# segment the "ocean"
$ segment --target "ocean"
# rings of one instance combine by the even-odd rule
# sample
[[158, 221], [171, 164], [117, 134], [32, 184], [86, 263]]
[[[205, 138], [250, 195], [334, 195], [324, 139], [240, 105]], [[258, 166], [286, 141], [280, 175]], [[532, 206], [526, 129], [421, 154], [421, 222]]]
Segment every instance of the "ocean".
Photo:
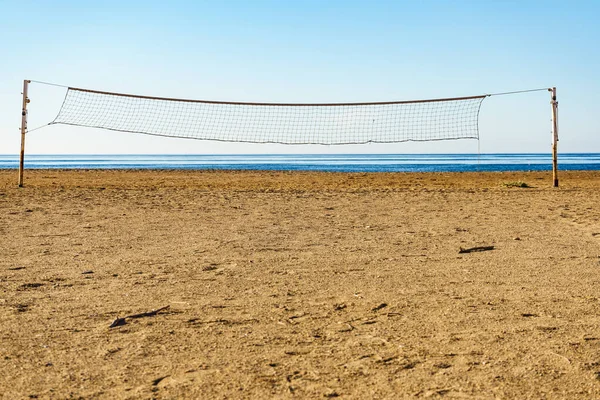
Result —
[[[512, 171], [542, 171], [551, 170], [551, 154], [356, 154], [257, 154], [239, 155], [25, 155], [25, 169], [176, 169], [199, 170], [213, 169], [226, 170], [267, 170], [349, 172], [423, 172]], [[600, 170], [600, 153], [573, 153], [571, 154], [559, 154], [559, 170]], [[17, 169], [19, 161], [18, 155], [0, 155], [0, 169]]]

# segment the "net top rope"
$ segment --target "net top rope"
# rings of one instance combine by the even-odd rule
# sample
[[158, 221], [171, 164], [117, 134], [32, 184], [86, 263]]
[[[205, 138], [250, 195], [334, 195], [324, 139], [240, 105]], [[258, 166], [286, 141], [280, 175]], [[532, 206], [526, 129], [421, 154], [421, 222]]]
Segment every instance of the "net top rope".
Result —
[[236, 105], [261, 106], [298, 106], [302, 107], [311, 106], [318, 106], [322, 107], [329, 106], [355, 106], [378, 105], [405, 104], [420, 103], [439, 102], [465, 100], [478, 99], [493, 96], [490, 94], [464, 97], [429, 99], [402, 101], [368, 102], [340, 103], [278, 103], [256, 102], [243, 102], [223, 101], [173, 98], [129, 94], [103, 91], [71, 87], [67, 87], [67, 89], [75, 91], [114, 96], [119, 96], [133, 98], [155, 100], [181, 102], [213, 104]]

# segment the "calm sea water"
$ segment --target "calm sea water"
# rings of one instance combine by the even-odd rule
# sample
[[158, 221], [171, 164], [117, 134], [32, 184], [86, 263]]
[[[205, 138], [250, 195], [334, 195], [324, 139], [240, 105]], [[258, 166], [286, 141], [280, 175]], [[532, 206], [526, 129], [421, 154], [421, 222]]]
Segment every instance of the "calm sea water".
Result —
[[[26, 155], [25, 161], [27, 169], [65, 169], [197, 169], [280, 170], [328, 171], [351, 172], [426, 172], [475, 171], [536, 171], [551, 170], [551, 154], [367, 154], [295, 154], [293, 155]], [[559, 170], [600, 170], [600, 153], [559, 154]], [[0, 155], [0, 169], [18, 168], [18, 155]]]

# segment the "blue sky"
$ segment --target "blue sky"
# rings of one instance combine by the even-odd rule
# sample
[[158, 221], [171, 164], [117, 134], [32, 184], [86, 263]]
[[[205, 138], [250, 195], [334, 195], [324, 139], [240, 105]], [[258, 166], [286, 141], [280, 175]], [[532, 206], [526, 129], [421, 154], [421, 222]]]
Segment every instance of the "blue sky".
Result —
[[[20, 96], [23, 78], [87, 88], [158, 96], [240, 101], [293, 102], [345, 102], [403, 100], [461, 96], [557, 86], [560, 106], [560, 152], [600, 152], [600, 128], [596, 121], [597, 95], [600, 91], [600, 23], [600, 1], [354, 1], [350, 0], [242, 1], [0, 1], [0, 154], [16, 154], [19, 148]], [[162, 138], [56, 125], [33, 132], [27, 138], [27, 153], [184, 153], [395, 152], [477, 152], [477, 141], [464, 141], [356, 146], [320, 147], [232, 144]], [[550, 118], [549, 93], [543, 92], [487, 98], [480, 113], [481, 152], [548, 152], [550, 148]], [[49, 122], [57, 112], [65, 91], [33, 84], [31, 88], [30, 129]]]

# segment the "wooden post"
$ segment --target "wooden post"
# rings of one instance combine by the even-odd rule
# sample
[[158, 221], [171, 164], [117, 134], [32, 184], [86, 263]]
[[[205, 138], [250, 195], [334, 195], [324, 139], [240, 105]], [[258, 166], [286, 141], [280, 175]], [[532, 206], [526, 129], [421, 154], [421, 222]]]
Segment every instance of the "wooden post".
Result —
[[23, 89], [23, 102], [22, 109], [21, 132], [21, 146], [20, 153], [19, 176], [19, 187], [23, 187], [24, 162], [25, 142], [25, 136], [27, 129], [27, 105], [30, 101], [28, 97], [28, 84], [31, 82], [28, 80], [24, 80]]
[[558, 163], [557, 156], [558, 134], [558, 103], [556, 95], [556, 87], [552, 87], [551, 89], [547, 89], [551, 92], [552, 122], [552, 146], [553, 168], [553, 187], [559, 187], [558, 178]]

